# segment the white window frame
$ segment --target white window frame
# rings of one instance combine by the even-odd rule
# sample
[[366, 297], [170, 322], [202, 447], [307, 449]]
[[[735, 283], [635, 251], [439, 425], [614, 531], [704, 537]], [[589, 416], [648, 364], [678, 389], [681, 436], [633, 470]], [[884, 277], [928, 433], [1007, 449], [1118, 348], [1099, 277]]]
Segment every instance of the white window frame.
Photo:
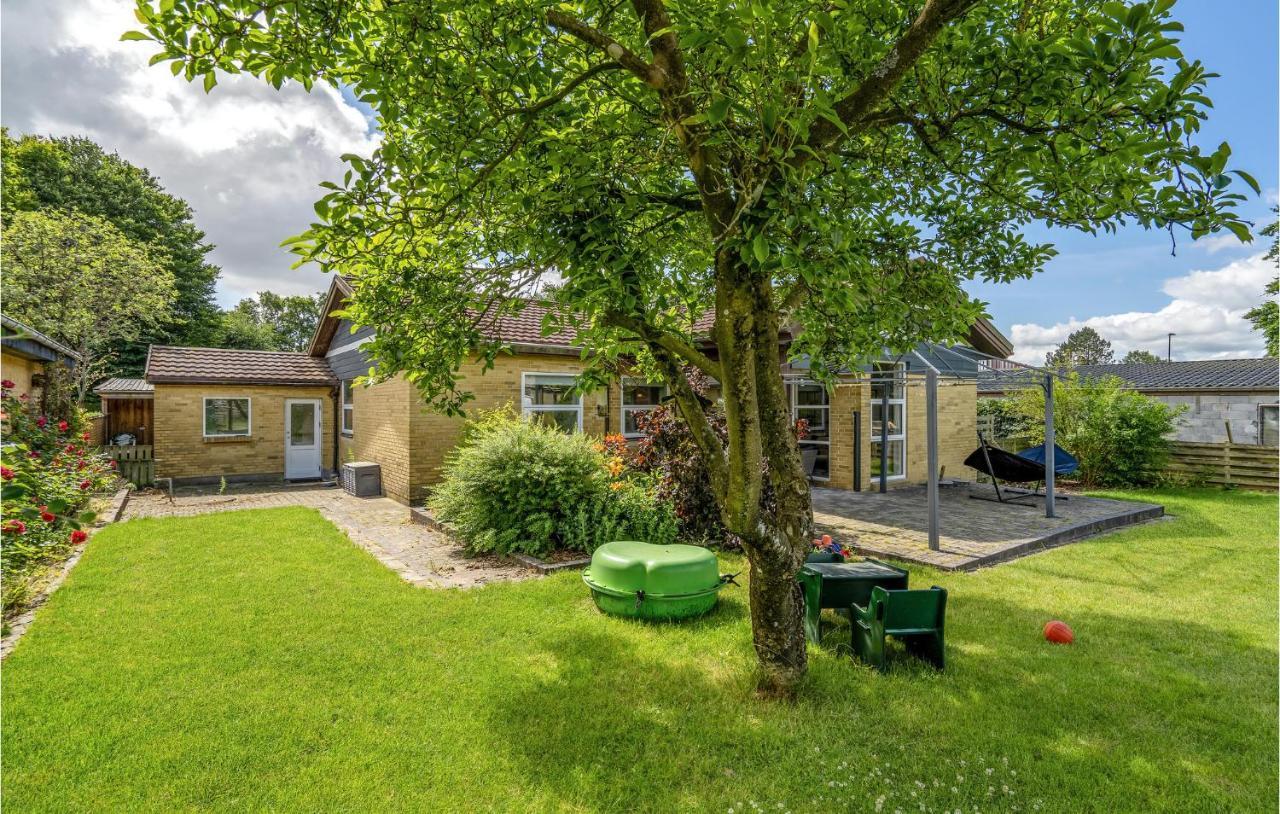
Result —
[[[354, 380], [350, 379], [340, 380], [340, 432], [344, 437], [351, 438], [354, 434]], [[351, 387], [352, 397], [350, 403], [347, 399], [347, 387]], [[348, 426], [348, 416], [350, 416], [350, 426]]]
[[[648, 412], [661, 405], [661, 399], [666, 397], [667, 391], [666, 384], [651, 382], [639, 377], [620, 377], [620, 407], [619, 416], [620, 420], [619, 429], [624, 437], [630, 439], [643, 438], [646, 434], [642, 432], [626, 432], [627, 422], [627, 413]], [[633, 386], [652, 387], [661, 387], [661, 393], [658, 404], [647, 405], [628, 405], [626, 399], [626, 393], [629, 381]]]
[[1261, 446], [1265, 443], [1265, 423], [1263, 417], [1263, 411], [1269, 409], [1276, 410], [1280, 415], [1280, 404], [1258, 404], [1256, 409], [1257, 423], [1257, 444]]
[[528, 378], [542, 376], [575, 379], [577, 373], [532, 371], [524, 371], [521, 375], [520, 399], [521, 403], [521, 413], [523, 417], [528, 417], [537, 412], [576, 412], [577, 418], [576, 428], [578, 432], [583, 432], [584, 397], [580, 392], [574, 405], [525, 405], [525, 394]]
[[[904, 363], [885, 360], [872, 364], [872, 377], [876, 378], [887, 372], [892, 372], [895, 378], [901, 375], [901, 398], [889, 398], [888, 403], [891, 414], [895, 406], [899, 406], [902, 419], [900, 432], [887, 435], [887, 442], [891, 449], [894, 442], [901, 442], [902, 459], [898, 474], [889, 475], [886, 480], [890, 481], [906, 479], [908, 472], [908, 453], [907, 436], [908, 422], [907, 403], [908, 381], [906, 367]], [[872, 429], [868, 451], [871, 461], [879, 461], [879, 455], [872, 454], [872, 447], [876, 444], [881, 443], [882, 437], [880, 433], [875, 432], [874, 423], [875, 406], [884, 404], [882, 400], [872, 396], [870, 413]], [[872, 473], [872, 480], [879, 480], [880, 476]], [[880, 382], [881, 387], [889, 386], [889, 382]], [[886, 421], [888, 416], [882, 416], [882, 421]]]
[[806, 445], [827, 447], [828, 463], [828, 476], [809, 476], [810, 480], [820, 482], [828, 482], [830, 478], [831, 455], [830, 451], [831, 411], [831, 394], [825, 387], [821, 387], [826, 400], [823, 405], [798, 405], [798, 394], [800, 386], [820, 386], [818, 382], [806, 379], [791, 379], [785, 383], [788, 396], [790, 415], [793, 426], [799, 420], [798, 409], [813, 410], [826, 410], [826, 423], [823, 428], [828, 436], [826, 440], [813, 440], [803, 439], [798, 442], [798, 446], [802, 448]]
[[[237, 395], [212, 395], [202, 397], [201, 421], [202, 425], [202, 437], [207, 439], [234, 438], [240, 438], [251, 437], [253, 429], [252, 410], [252, 397]], [[243, 400], [247, 402], [246, 414], [247, 418], [246, 431], [242, 433], [219, 433], [209, 434], [207, 424], [207, 402], [221, 400], [225, 401], [236, 400]]]

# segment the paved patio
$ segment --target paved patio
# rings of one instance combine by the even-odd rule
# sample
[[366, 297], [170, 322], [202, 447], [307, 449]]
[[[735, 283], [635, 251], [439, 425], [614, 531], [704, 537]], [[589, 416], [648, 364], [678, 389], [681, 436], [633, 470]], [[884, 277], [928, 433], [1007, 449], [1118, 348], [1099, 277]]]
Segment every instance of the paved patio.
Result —
[[950, 570], [970, 570], [1006, 561], [1113, 529], [1162, 517], [1163, 507], [1152, 504], [1070, 495], [1068, 500], [1056, 500], [1056, 518], [1045, 518], [1043, 500], [1025, 501], [1025, 505], [1008, 505], [970, 498], [970, 494], [995, 495], [990, 484], [968, 484], [940, 487], [940, 551], [928, 549], [928, 508], [925, 487], [904, 487], [884, 494], [815, 488], [813, 492], [814, 518], [820, 533], [827, 533], [865, 555], [888, 557]]
[[472, 588], [489, 582], [522, 580], [537, 576], [537, 572], [494, 557], [467, 557], [458, 545], [425, 525], [413, 522], [408, 508], [386, 497], [359, 498], [334, 487], [270, 484], [229, 484], [225, 494], [218, 494], [217, 487], [187, 487], [176, 489], [172, 503], [167, 493], [156, 489], [132, 493], [121, 518], [183, 516], [246, 509], [294, 506], [314, 507], [353, 541], [414, 586]]

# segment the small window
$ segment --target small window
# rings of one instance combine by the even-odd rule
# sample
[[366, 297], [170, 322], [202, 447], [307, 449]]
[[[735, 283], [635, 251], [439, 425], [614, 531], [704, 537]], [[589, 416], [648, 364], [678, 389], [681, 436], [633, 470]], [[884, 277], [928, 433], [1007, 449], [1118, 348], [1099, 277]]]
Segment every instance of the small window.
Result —
[[661, 384], [648, 383], [640, 379], [623, 378], [621, 384], [621, 424], [623, 433], [628, 439], [645, 435], [639, 427], [639, 418], [661, 404], [667, 389]]
[[1274, 447], [1280, 444], [1280, 405], [1259, 405], [1258, 412], [1259, 441], [1260, 445]]
[[353, 399], [353, 379], [342, 380], [341, 397], [342, 434], [349, 437], [353, 435], [354, 428], [353, 417], [354, 410]]
[[235, 398], [216, 397], [204, 399], [204, 437], [248, 436], [250, 432], [250, 398]]
[[582, 427], [582, 397], [574, 392], [577, 377], [573, 375], [559, 374], [525, 373], [522, 377], [522, 413], [535, 421], [557, 427], [568, 432], [580, 431]]
[[[884, 469], [887, 479], [902, 479], [906, 474], [906, 369], [904, 364], [891, 362], [877, 362], [871, 366], [871, 411], [872, 437], [869, 450], [871, 459], [871, 476], [878, 479], [881, 474], [882, 447], [887, 450]], [[886, 448], [881, 444], [884, 440], [889, 441]]]

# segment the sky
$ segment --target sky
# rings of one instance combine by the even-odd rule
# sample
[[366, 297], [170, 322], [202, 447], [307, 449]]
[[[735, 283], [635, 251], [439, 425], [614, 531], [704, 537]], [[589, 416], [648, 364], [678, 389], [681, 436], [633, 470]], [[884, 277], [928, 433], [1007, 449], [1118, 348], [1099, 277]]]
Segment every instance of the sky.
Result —
[[[147, 67], [154, 44], [118, 41], [121, 32], [136, 27], [130, 0], [5, 0], [0, 21], [0, 120], [13, 134], [84, 135], [156, 175], [168, 191], [188, 201], [214, 249], [210, 260], [223, 268], [216, 296], [224, 307], [260, 290], [307, 294], [327, 287], [325, 276], [314, 268], [292, 269], [293, 257], [278, 245], [310, 224], [320, 182], [342, 176], [342, 153], [370, 154], [379, 140], [369, 116], [346, 92], [319, 84], [309, 95], [294, 83], [279, 91], [252, 77], [222, 77], [212, 94], [172, 76], [165, 66]], [[1263, 344], [1242, 314], [1262, 299], [1264, 286], [1275, 272], [1262, 259], [1264, 244], [1241, 245], [1233, 236], [1214, 236], [1195, 242], [1180, 234], [1174, 255], [1168, 234], [1133, 227], [1097, 237], [1033, 226], [1028, 239], [1053, 242], [1060, 253], [1033, 279], [1004, 284], [971, 283], [969, 293], [985, 302], [995, 324], [1015, 344], [1015, 359], [1035, 363], [1073, 330], [1088, 324], [1112, 342], [1118, 357], [1135, 348], [1165, 354], [1167, 332], [1174, 332], [1174, 359], [1232, 358], [1262, 355]], [[1174, 15], [1186, 25], [1182, 51], [1221, 75], [1208, 89], [1215, 104], [1200, 143], [1210, 150], [1225, 139], [1233, 148], [1232, 166], [1249, 171], [1264, 188], [1243, 207], [1244, 214], [1261, 226], [1280, 195], [1277, 18], [1276, 0], [1180, 0]]]

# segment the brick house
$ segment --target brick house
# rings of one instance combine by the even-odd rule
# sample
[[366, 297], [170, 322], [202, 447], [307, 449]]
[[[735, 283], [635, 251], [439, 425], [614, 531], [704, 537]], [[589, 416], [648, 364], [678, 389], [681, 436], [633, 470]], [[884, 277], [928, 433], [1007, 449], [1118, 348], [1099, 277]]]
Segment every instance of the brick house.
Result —
[[[374, 334], [332, 315], [352, 292], [346, 280], [335, 276], [314, 338], [305, 353], [153, 347], [149, 356], [145, 380], [154, 387], [156, 477], [195, 480], [319, 477], [346, 461], [368, 461], [380, 464], [384, 494], [404, 503], [419, 503], [439, 477], [444, 460], [460, 439], [464, 421], [427, 410], [418, 393], [402, 374], [375, 385], [356, 384], [372, 366], [362, 347]], [[921, 483], [926, 480], [925, 398], [922, 364], [906, 358], [847, 373], [830, 391], [808, 380], [802, 363], [783, 367], [795, 417], [807, 419], [811, 432], [802, 444], [802, 458], [814, 482], [843, 489], [871, 488], [879, 470], [880, 409], [885, 387], [889, 387], [889, 485]], [[583, 363], [571, 332], [542, 335], [543, 308], [533, 303], [518, 315], [499, 318], [483, 329], [508, 348], [487, 372], [477, 360], [465, 364], [459, 373], [475, 397], [468, 410], [511, 408], [572, 431], [638, 437], [636, 418], [664, 399], [662, 386], [623, 375], [605, 388], [578, 396], [570, 392]], [[949, 377], [938, 398], [940, 466], [953, 475], [963, 472], [962, 460], [976, 445], [976, 364], [970, 377]], [[985, 353], [1007, 357], [1012, 347], [984, 320], [970, 332], [969, 345]], [[299, 439], [305, 442], [305, 463], [296, 448]], [[954, 359], [939, 365], [955, 371]], [[929, 345], [918, 349], [928, 359]]]
[[42, 395], [44, 376], [50, 365], [63, 365], [73, 369], [80, 361], [80, 355], [21, 322], [6, 315], [0, 315], [0, 373], [3, 379], [15, 383], [12, 391], [15, 396], [26, 395], [38, 403]]

